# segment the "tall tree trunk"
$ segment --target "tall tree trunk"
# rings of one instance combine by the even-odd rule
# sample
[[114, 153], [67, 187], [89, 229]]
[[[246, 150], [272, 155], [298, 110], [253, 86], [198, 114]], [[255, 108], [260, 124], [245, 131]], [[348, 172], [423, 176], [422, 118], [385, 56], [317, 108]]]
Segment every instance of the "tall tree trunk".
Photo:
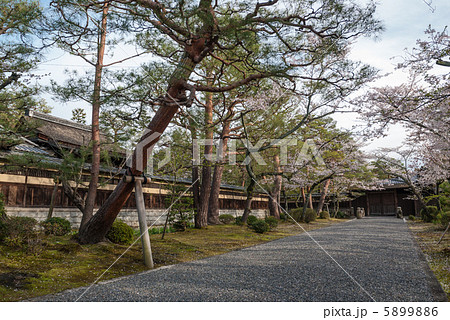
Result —
[[52, 218], [54, 207], [54, 205], [55, 199], [59, 184], [59, 180], [57, 179], [56, 178], [55, 182], [51, 197], [49, 209], [47, 216], [47, 220], [48, 219]]
[[289, 211], [289, 207], [286, 191], [286, 190], [284, 186], [282, 190], [284, 202], [284, 208], [287, 213]]
[[242, 223], [246, 224], [249, 214], [250, 216], [252, 202], [253, 198], [253, 194], [255, 186], [255, 180], [250, 177], [250, 179], [251, 179], [246, 191], [247, 196], [244, 209], [244, 212], [242, 216]]
[[[193, 71], [196, 65], [200, 63], [213, 49], [216, 41], [214, 37], [214, 19], [210, 1], [205, 1], [201, 0], [199, 4], [199, 9], [203, 14], [201, 18], [203, 25], [199, 30], [199, 36], [193, 36], [190, 42], [184, 46], [184, 53], [177, 66], [168, 81], [168, 86], [166, 94], [161, 101], [161, 106], [155, 114], [144, 133], [134, 151], [132, 164], [127, 170], [127, 174], [137, 175], [142, 174], [147, 163], [149, 153], [157, 142], [160, 136], [166, 129], [178, 109], [179, 104], [184, 104], [188, 105], [194, 98], [193, 88], [189, 86], [187, 82]], [[134, 184], [121, 180], [109, 197], [96, 213], [85, 225], [79, 232], [79, 242], [83, 244], [100, 242], [104, 239], [106, 234], [110, 228], [121, 209], [128, 199], [133, 190]], [[187, 100], [186, 93], [189, 89], [191, 96]]]
[[308, 200], [309, 206], [311, 209], [314, 209], [313, 205], [312, 194], [312, 189], [311, 189], [309, 190], [308, 191], [308, 198], [307, 196]]
[[323, 183], [323, 186], [320, 199], [318, 204], [317, 211], [318, 215], [322, 211], [325, 200], [326, 197], [328, 193], [328, 190], [331, 180], [330, 178]]
[[279, 156], [275, 154], [274, 158], [274, 162], [276, 171], [278, 174], [275, 176], [274, 181], [274, 185], [270, 193], [269, 202], [269, 214], [274, 217], [278, 219], [280, 218], [279, 201], [281, 190], [282, 179], [280, 173], [281, 174], [281, 172]]
[[214, 225], [215, 224], [219, 224], [219, 203], [220, 187], [223, 173], [224, 169], [224, 160], [227, 149], [228, 137], [230, 130], [230, 121], [225, 121], [223, 126], [221, 135], [220, 140], [221, 141], [218, 147], [220, 153], [215, 166], [214, 171], [209, 201], [208, 216], [208, 224]]
[[301, 194], [303, 203], [302, 207], [303, 207], [307, 206], [306, 199], [305, 191], [305, 187], [302, 187], [301, 190]]
[[[199, 168], [194, 159], [192, 161], [192, 170], [191, 168], [192, 176], [192, 180], [193, 186], [192, 184], [193, 202], [194, 208], [196, 213], [199, 212], [200, 194]], [[195, 141], [197, 138], [196, 126], [191, 117], [190, 119], [191, 134], [192, 140], [192, 148], [191, 153], [194, 154], [194, 150], [193, 149]]]
[[95, 68], [94, 90], [93, 94], [92, 113], [91, 141], [92, 145], [92, 157], [90, 181], [85, 204], [85, 210], [83, 214], [80, 226], [80, 230], [92, 217], [96, 199], [100, 167], [100, 138], [99, 119], [101, 100], [101, 82], [104, 56], [106, 44], [106, 33], [109, 4], [106, 2], [103, 6], [102, 19], [98, 44], [97, 62]]
[[[149, 151], [151, 151], [161, 135], [167, 127], [175, 114], [178, 110], [178, 104], [173, 101], [186, 101], [185, 91], [187, 91], [186, 82], [193, 70], [197, 62], [194, 62], [195, 57], [185, 54], [169, 80], [169, 86], [165, 97], [160, 108], [158, 109], [133, 153], [133, 160], [131, 166], [127, 171], [128, 174], [138, 175], [142, 174], [144, 167], [147, 163]], [[115, 219], [133, 191], [134, 184], [121, 180], [103, 205], [79, 232], [79, 242], [83, 244], [93, 243], [97, 243], [104, 240], [105, 236]], [[205, 39], [193, 40], [193, 44], [198, 51], [197, 57], [206, 47], [197, 45], [195, 43]]]
[[205, 138], [207, 142], [204, 147], [204, 156], [202, 168], [202, 177], [200, 193], [200, 197], [199, 210], [195, 216], [195, 228], [202, 228], [207, 226], [207, 221], [209, 201], [211, 190], [212, 155], [213, 151], [213, 144], [212, 146], [213, 134], [212, 120], [213, 114], [213, 98], [212, 93], [206, 93], [205, 116]]

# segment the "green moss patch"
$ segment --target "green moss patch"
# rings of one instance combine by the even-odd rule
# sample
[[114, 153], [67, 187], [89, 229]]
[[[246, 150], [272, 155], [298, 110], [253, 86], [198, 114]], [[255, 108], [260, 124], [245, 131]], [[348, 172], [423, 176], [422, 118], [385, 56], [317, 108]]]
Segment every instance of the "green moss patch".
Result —
[[415, 238], [426, 257], [431, 270], [432, 270], [442, 287], [446, 293], [450, 302], [450, 235], [448, 232], [439, 244], [437, 244], [443, 233], [443, 229], [440, 227], [431, 223], [425, 223], [421, 221], [408, 221], [409, 228], [414, 234]]
[[[101, 277], [102, 281], [147, 270], [142, 259], [141, 244], [139, 240], [124, 254], [128, 246], [105, 242], [92, 245], [79, 245], [70, 235], [62, 236], [47, 235], [42, 241], [41, 248], [38, 253], [33, 254], [21, 249], [0, 245], [0, 301], [17, 301], [58, 292], [72, 288], [89, 285], [99, 277], [119, 256], [124, 255]], [[302, 232], [301, 228], [294, 224], [282, 221], [275, 230], [262, 234], [253, 233], [247, 226], [227, 225], [210, 226], [203, 229], [189, 229], [184, 232], [167, 233], [162, 241], [160, 234], [151, 234], [151, 240], [153, 256], [156, 267], [191, 261], [251, 246]], [[310, 230], [328, 226], [343, 220], [332, 219], [318, 221], [308, 224], [302, 224], [303, 228]]]

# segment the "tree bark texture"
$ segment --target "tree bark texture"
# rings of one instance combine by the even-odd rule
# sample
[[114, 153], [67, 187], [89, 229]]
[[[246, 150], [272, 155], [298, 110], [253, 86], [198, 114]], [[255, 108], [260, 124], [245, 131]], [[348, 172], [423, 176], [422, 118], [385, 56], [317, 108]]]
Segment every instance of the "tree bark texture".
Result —
[[195, 216], [195, 228], [202, 228], [207, 226], [207, 220], [209, 201], [211, 190], [212, 155], [213, 151], [213, 147], [212, 143], [213, 137], [213, 129], [212, 125], [213, 109], [212, 93], [206, 93], [205, 114], [205, 138], [207, 142], [204, 147], [204, 158], [202, 164], [202, 177], [199, 202], [199, 210]]
[[245, 204], [244, 211], [242, 217], [242, 223], [246, 224], [249, 215], [250, 215], [254, 189], [256, 184], [254, 179], [250, 178], [251, 179], [249, 185], [246, 190], [247, 196]]
[[276, 171], [278, 174], [274, 178], [274, 184], [272, 189], [270, 193], [269, 202], [269, 214], [277, 219], [281, 218], [280, 217], [279, 198], [280, 200], [281, 187], [282, 183], [281, 172], [279, 156], [275, 154], [274, 159], [274, 163]]
[[80, 231], [84, 226], [92, 217], [96, 199], [100, 167], [100, 159], [101, 155], [100, 150], [100, 137], [99, 120], [101, 100], [101, 83], [104, 57], [106, 42], [106, 33], [109, 5], [107, 2], [103, 5], [102, 20], [100, 29], [100, 33], [98, 45], [97, 62], [95, 68], [94, 89], [93, 93], [92, 114], [92, 127], [91, 129], [92, 157], [90, 181], [85, 204], [85, 210], [83, 214], [80, 226]]
[[[128, 170], [128, 174], [139, 175], [143, 173], [143, 168], [138, 167], [136, 159], [138, 153], [142, 156], [138, 160], [141, 164], [146, 164], [148, 159], [148, 151], [152, 149], [159, 139], [160, 135], [164, 132], [173, 117], [178, 110], [178, 104], [172, 102], [185, 100], [186, 82], [196, 64], [191, 56], [185, 55], [180, 62], [169, 81], [169, 85], [166, 96], [161, 106], [155, 114], [148, 126], [138, 145], [140, 150], [134, 149], [132, 165]], [[105, 236], [115, 219], [133, 191], [134, 184], [121, 180], [108, 198], [95, 214], [85, 225], [79, 232], [79, 242], [83, 244], [93, 243], [97, 243], [104, 240]], [[199, 55], [205, 47], [197, 47]], [[180, 74], [184, 77], [179, 78]], [[185, 71], [190, 69], [190, 72]]]
[[208, 216], [208, 224], [214, 225], [215, 224], [219, 224], [219, 210], [220, 204], [219, 199], [221, 182], [224, 169], [224, 160], [227, 149], [228, 137], [230, 133], [230, 121], [225, 121], [222, 129], [221, 138], [221, 143], [218, 147], [220, 152], [219, 157], [214, 168], [214, 172], [209, 201]]
[[323, 183], [323, 186], [320, 198], [317, 209], [317, 212], [319, 215], [322, 210], [325, 202], [325, 199], [328, 193], [328, 190], [331, 180], [330, 178]]

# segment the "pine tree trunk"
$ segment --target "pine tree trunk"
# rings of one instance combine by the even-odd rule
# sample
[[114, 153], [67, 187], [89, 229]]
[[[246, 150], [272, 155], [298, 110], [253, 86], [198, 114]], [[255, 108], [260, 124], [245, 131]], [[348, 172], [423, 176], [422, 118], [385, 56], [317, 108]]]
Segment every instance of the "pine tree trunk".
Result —
[[330, 178], [323, 183], [323, 187], [317, 209], [317, 213], [320, 214], [321, 210], [322, 211], [324, 203], [325, 203], [325, 199], [328, 193], [328, 190], [331, 180]]
[[[147, 163], [149, 154], [159, 139], [160, 135], [163, 133], [178, 110], [178, 104], [188, 104], [192, 99], [186, 99], [186, 91], [190, 89], [187, 82], [193, 71], [196, 65], [200, 63], [208, 53], [212, 51], [217, 40], [213, 39], [214, 19], [210, 2], [206, 1], [200, 1], [199, 8], [204, 14], [202, 18], [204, 24], [199, 30], [199, 36], [193, 36], [189, 44], [184, 47], [184, 53], [177, 66], [168, 81], [168, 88], [166, 94], [161, 101], [161, 105], [150, 122], [145, 133], [141, 138], [133, 153], [133, 160], [131, 166], [127, 169], [128, 174], [138, 175], [142, 174]], [[106, 234], [112, 225], [115, 219], [133, 191], [134, 184], [121, 180], [109, 197], [96, 213], [84, 226], [79, 233], [79, 242], [83, 244], [92, 243], [97, 243], [103, 240]]]
[[[132, 166], [128, 170], [128, 174], [140, 175], [143, 171], [143, 167], [139, 168], [137, 164], [147, 164], [148, 151], [152, 149], [159, 139], [160, 136], [168, 126], [171, 120], [178, 110], [178, 105], [174, 103], [170, 103], [171, 99], [184, 100], [186, 87], [184, 78], [176, 78], [177, 76], [182, 75], [187, 78], [190, 74], [185, 70], [193, 70], [195, 64], [188, 56], [183, 58], [170, 80], [167, 94], [162, 104], [149, 124], [145, 133], [138, 144], [139, 150], [134, 149]], [[115, 219], [133, 191], [134, 184], [121, 180], [108, 198], [102, 206], [96, 213], [85, 225], [79, 232], [79, 242], [83, 244], [93, 243], [97, 243], [104, 240], [106, 235]], [[137, 153], [141, 156], [136, 160]]]
[[214, 169], [213, 179], [212, 183], [210, 196], [209, 200], [208, 219], [208, 224], [214, 225], [215, 224], [219, 224], [220, 202], [219, 203], [220, 187], [223, 173], [224, 169], [224, 160], [227, 149], [228, 137], [230, 130], [230, 121], [225, 121], [222, 131], [221, 136], [221, 144], [217, 148], [221, 148], [220, 152], [220, 158], [218, 159]]
[[217, 164], [215, 167], [213, 177], [210, 196], [209, 200], [208, 217], [208, 225], [215, 225], [219, 224], [220, 207], [220, 203], [219, 199], [221, 182], [224, 169], [224, 164]]
[[48, 219], [52, 218], [54, 208], [54, 204], [57, 191], [58, 190], [59, 182], [60, 181], [56, 180], [54, 186], [51, 197], [49, 209], [47, 216], [47, 220]]
[[213, 149], [212, 141], [213, 139], [213, 129], [212, 125], [213, 109], [213, 103], [212, 98], [213, 98], [211, 93], [206, 93], [205, 116], [205, 138], [207, 142], [204, 147], [204, 155], [202, 171], [202, 177], [200, 193], [200, 197], [199, 210], [195, 216], [195, 228], [202, 228], [207, 226], [207, 219], [208, 213], [209, 201], [211, 190], [212, 157]]
[[[192, 163], [192, 170], [191, 168], [192, 176], [192, 182], [193, 204], [195, 211], [195, 213], [199, 212], [200, 194], [199, 168], [193, 158]], [[194, 142], [197, 138], [196, 128], [194, 122], [191, 117], [190, 122], [191, 131], [192, 143], [192, 147], [191, 154], [195, 153], [194, 152], [193, 148], [194, 144]]]
[[[273, 188], [270, 193], [269, 202], [269, 214], [277, 219], [281, 218], [280, 217], [279, 201], [280, 197], [282, 180], [281, 175], [276, 175], [274, 179], [274, 184]], [[277, 173], [281, 174], [281, 171], [279, 157], [278, 155], [275, 155], [274, 159], [274, 163], [275, 167]]]
[[97, 192], [99, 178], [100, 164], [100, 159], [101, 155], [100, 150], [100, 137], [99, 120], [101, 100], [101, 82], [104, 56], [106, 44], [106, 36], [107, 20], [109, 7], [107, 1], [103, 6], [102, 21], [100, 30], [100, 34], [98, 46], [97, 63], [95, 67], [95, 72], [94, 87], [92, 109], [92, 126], [91, 130], [92, 134], [91, 140], [92, 146], [92, 154], [91, 173], [89, 186], [85, 204], [85, 210], [83, 214], [80, 226], [80, 231], [88, 221], [92, 218]]
[[253, 198], [253, 194], [256, 182], [252, 179], [251, 178], [249, 185], [246, 190], [247, 196], [244, 209], [244, 212], [242, 216], [242, 223], [246, 224], [249, 214], [250, 216], [252, 202]]

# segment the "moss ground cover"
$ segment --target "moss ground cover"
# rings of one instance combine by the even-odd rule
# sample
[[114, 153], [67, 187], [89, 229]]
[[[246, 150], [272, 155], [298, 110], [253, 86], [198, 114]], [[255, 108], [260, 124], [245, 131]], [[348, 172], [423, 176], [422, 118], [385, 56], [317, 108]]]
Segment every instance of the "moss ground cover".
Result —
[[[32, 251], [0, 245], [0, 301], [17, 301], [90, 284], [101, 274], [127, 249], [129, 245], [121, 245], [105, 242], [93, 245], [80, 245], [69, 235], [63, 236], [47, 235]], [[161, 241], [161, 235], [157, 234], [151, 235], [151, 242], [155, 267], [185, 262], [220, 254], [296, 234], [303, 232], [297, 225], [287, 222], [281, 222], [275, 230], [262, 234], [258, 234], [249, 230], [246, 226], [228, 225], [210, 226], [204, 229], [189, 229], [184, 232], [177, 232], [166, 234], [165, 239]], [[147, 270], [142, 262], [141, 241], [137, 241], [105, 274], [100, 280], [106, 280]], [[312, 223], [302, 225], [307, 231], [327, 226], [344, 220], [331, 219], [333, 220], [318, 220]]]

